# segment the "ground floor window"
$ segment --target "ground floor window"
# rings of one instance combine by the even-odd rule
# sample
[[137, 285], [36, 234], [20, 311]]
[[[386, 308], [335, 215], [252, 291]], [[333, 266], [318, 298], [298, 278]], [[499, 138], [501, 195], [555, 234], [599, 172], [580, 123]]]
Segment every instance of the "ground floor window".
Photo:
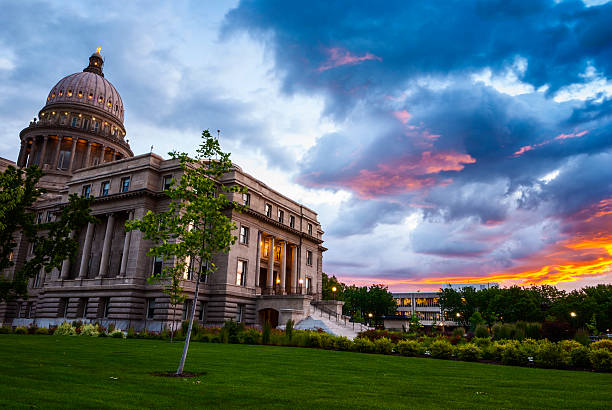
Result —
[[306, 292], [307, 294], [311, 294], [312, 292], [312, 279], [310, 277], [306, 277]]
[[67, 298], [61, 298], [59, 302], [58, 308], [57, 317], [64, 318], [68, 317], [67, 316], [68, 310], [68, 303], [69, 299]]
[[101, 318], [106, 318], [108, 317], [110, 301], [110, 298], [106, 297], [102, 297], [99, 302], [98, 311], [98, 317]]
[[182, 320], [188, 320], [190, 312], [191, 312], [192, 300], [190, 299], [186, 299], [183, 306], [183, 311]]
[[82, 298], [79, 300], [79, 304], [77, 313], [77, 317], [81, 318], [85, 318], [87, 317], [88, 303], [88, 298]]
[[156, 305], [155, 300], [154, 298], [150, 298], [148, 299], [147, 300], [147, 307], [146, 318], [149, 319], [153, 319], [155, 314], [155, 309]]
[[198, 318], [198, 320], [205, 324], [206, 321], [206, 317], [207, 303], [205, 302], [200, 302], [200, 308]]
[[238, 286], [245, 286], [246, 284], [247, 263], [248, 262], [243, 260], [239, 260], [237, 265], [236, 284]]
[[243, 322], [244, 318], [244, 311], [245, 307], [244, 304], [238, 304], [237, 308], [236, 321], [238, 323], [239, 323]]

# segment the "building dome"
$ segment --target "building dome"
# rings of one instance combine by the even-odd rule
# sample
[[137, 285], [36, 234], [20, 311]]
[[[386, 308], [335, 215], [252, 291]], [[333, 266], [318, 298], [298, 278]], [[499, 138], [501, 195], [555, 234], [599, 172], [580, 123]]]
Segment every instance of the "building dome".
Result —
[[98, 49], [90, 58], [89, 66], [81, 72], [69, 75], [61, 79], [51, 90], [48, 95], [47, 102], [43, 110], [58, 105], [68, 104], [73, 105], [80, 105], [103, 113], [110, 116], [123, 126], [124, 118], [124, 108], [122, 100], [116, 89], [104, 76], [102, 71], [103, 61]]

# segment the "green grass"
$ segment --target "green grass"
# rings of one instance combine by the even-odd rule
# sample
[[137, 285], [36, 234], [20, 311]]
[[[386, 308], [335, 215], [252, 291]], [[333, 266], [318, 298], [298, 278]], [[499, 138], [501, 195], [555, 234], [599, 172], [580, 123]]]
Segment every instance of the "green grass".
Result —
[[401, 407], [470, 408], [530, 407], [607, 408], [612, 402], [612, 374], [536, 369], [462, 362], [283, 347], [192, 343], [185, 371], [207, 373], [195, 379], [182, 379], [154, 377], [150, 373], [176, 370], [183, 342], [171, 344], [165, 341], [149, 340], [71, 337], [0, 335], [0, 408], [31, 407], [118, 407], [191, 408], [195, 407], [250, 408], [397, 408]]

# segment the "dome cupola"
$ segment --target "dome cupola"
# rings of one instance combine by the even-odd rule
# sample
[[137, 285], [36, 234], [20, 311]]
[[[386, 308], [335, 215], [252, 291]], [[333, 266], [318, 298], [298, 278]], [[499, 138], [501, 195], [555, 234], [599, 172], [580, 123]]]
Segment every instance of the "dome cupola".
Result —
[[100, 76], [104, 77], [102, 69], [104, 62], [100, 53], [101, 47], [98, 47], [95, 53], [92, 54], [89, 59], [89, 65], [82, 72], [91, 72]]

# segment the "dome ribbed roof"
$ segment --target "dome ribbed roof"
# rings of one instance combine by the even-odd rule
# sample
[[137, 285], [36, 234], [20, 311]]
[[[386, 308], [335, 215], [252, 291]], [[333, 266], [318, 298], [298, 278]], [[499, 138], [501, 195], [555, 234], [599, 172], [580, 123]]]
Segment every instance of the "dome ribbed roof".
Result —
[[[123, 124], [124, 116], [124, 108], [122, 100], [119, 94], [113, 85], [101, 75], [101, 66], [100, 69], [100, 74], [88, 71], [81, 72], [69, 75], [61, 79], [50, 91], [47, 100], [45, 108], [50, 107], [56, 104], [68, 103], [81, 105], [98, 109], [103, 111], [116, 119], [119, 123]], [[99, 55], [95, 53], [92, 57]]]

